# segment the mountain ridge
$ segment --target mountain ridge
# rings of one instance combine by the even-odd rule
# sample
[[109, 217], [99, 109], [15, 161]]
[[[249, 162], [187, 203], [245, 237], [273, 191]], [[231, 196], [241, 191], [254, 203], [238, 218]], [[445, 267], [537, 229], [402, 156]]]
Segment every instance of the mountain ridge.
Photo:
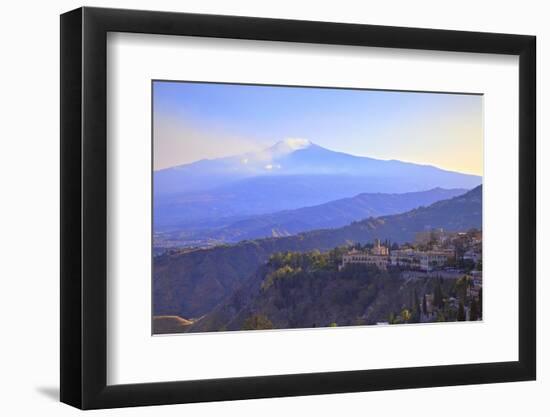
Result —
[[438, 187], [471, 189], [481, 183], [481, 177], [444, 170], [430, 165], [423, 165], [395, 160], [384, 160], [333, 151], [304, 140], [293, 143], [279, 143], [262, 151], [228, 157], [199, 161], [189, 164], [154, 172], [153, 184], [154, 204], [153, 211], [155, 228], [164, 228], [176, 225], [193, 225], [201, 221], [233, 216], [251, 216], [321, 204], [363, 193], [401, 193], [427, 190]]
[[404, 212], [420, 206], [425, 206], [441, 200], [463, 194], [468, 190], [462, 189], [451, 189], [435, 188], [427, 191], [404, 193], [362, 193], [352, 197], [332, 201], [323, 204], [298, 208], [293, 210], [284, 210], [266, 214], [228, 220], [226, 224], [217, 219], [212, 228], [208, 228], [206, 224], [197, 225], [197, 229], [183, 232], [179, 230], [172, 233], [166, 233], [165, 237], [171, 236], [172, 241], [181, 241], [180, 246], [210, 246], [214, 244], [235, 243], [241, 240], [249, 240], [268, 237], [288, 236], [311, 230], [327, 228], [336, 228], [367, 217], [376, 217]]

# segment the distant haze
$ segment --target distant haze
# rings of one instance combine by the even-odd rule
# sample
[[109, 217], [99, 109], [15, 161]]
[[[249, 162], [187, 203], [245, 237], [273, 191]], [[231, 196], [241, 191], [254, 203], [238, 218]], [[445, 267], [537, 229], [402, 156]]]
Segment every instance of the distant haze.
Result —
[[448, 170], [481, 175], [483, 170], [483, 101], [481, 95], [418, 93], [385, 91], [280, 87], [155, 81], [153, 85], [154, 109], [154, 169], [158, 170], [202, 160], [261, 151], [282, 140], [298, 147], [311, 141], [325, 148], [354, 155], [427, 164]]

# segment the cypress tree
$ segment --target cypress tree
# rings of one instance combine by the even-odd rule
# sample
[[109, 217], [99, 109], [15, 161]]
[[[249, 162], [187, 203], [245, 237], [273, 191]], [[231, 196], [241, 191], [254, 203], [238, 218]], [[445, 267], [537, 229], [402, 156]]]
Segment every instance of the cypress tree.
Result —
[[420, 322], [420, 319], [421, 309], [416, 287], [414, 289], [412, 299], [412, 311], [411, 320], [409, 321], [416, 323]]
[[422, 302], [422, 312], [425, 314], [429, 313], [427, 311], [427, 303], [426, 294], [424, 294]]
[[434, 292], [434, 305], [438, 307], [437, 308], [441, 309], [443, 306], [443, 296], [440, 282], [438, 281], [440, 280], [436, 281], [436, 284]]
[[479, 316], [478, 315], [478, 307], [476, 299], [474, 298], [471, 303], [470, 306], [470, 321], [474, 321], [478, 320]]
[[465, 313], [464, 305], [462, 301], [460, 301], [457, 316], [457, 321], [465, 321], [466, 318]]

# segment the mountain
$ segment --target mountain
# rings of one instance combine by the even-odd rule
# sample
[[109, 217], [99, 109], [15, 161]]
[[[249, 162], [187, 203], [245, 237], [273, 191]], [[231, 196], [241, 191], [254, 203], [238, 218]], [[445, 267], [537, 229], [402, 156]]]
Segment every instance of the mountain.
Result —
[[192, 246], [210, 246], [223, 243], [236, 243], [241, 240], [249, 240], [267, 237], [275, 237], [288, 236], [315, 229], [336, 228], [364, 218], [401, 213], [420, 206], [426, 206], [438, 201], [464, 194], [468, 190], [435, 188], [427, 191], [397, 194], [375, 193], [363, 193], [350, 198], [340, 199], [319, 205], [249, 217], [232, 221], [226, 218], [227, 224], [223, 224], [221, 220], [209, 223], [211, 228], [206, 228], [205, 222], [191, 230], [178, 230], [172, 233], [163, 234], [162, 239], [177, 243], [179, 247]]
[[365, 219], [340, 228], [311, 231], [288, 237], [268, 238], [250, 241], [243, 241], [235, 245], [223, 245], [207, 249], [173, 251], [154, 258], [153, 295], [154, 315], [175, 315], [188, 318], [195, 318], [206, 314], [233, 292], [275, 253], [289, 251], [306, 252], [316, 250], [323, 252], [338, 246], [356, 242], [364, 244], [376, 238], [401, 243], [414, 240], [416, 233], [431, 228], [442, 228], [448, 231], [461, 231], [482, 226], [482, 187], [478, 186], [464, 194], [450, 199], [439, 201], [427, 207], [422, 207], [399, 214]]
[[291, 174], [294, 168], [286, 165], [282, 169], [281, 162], [286, 156], [296, 151], [316, 146], [307, 140], [297, 139], [289, 139], [279, 142], [268, 148], [258, 151], [227, 157], [212, 159], [203, 159], [195, 162], [156, 171], [154, 175], [154, 189], [156, 195], [160, 195], [185, 192], [201, 189], [208, 189], [237, 180], [275, 172], [280, 173]]
[[382, 160], [332, 151], [305, 140], [290, 139], [263, 150], [230, 157], [198, 161], [193, 163], [154, 172], [154, 217], [155, 229], [195, 227], [196, 222], [215, 221], [228, 217], [257, 215], [327, 203], [334, 200], [351, 197], [361, 193], [400, 193], [426, 190], [438, 187], [470, 189], [482, 183], [480, 177], [440, 169], [433, 166], [416, 164], [394, 160]]

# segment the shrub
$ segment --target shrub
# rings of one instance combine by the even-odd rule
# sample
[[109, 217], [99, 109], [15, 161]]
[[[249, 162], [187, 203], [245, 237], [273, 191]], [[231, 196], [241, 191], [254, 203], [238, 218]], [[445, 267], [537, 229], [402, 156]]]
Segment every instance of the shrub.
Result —
[[243, 323], [242, 330], [258, 330], [273, 329], [273, 324], [265, 315], [261, 314], [256, 314], [247, 318]]

